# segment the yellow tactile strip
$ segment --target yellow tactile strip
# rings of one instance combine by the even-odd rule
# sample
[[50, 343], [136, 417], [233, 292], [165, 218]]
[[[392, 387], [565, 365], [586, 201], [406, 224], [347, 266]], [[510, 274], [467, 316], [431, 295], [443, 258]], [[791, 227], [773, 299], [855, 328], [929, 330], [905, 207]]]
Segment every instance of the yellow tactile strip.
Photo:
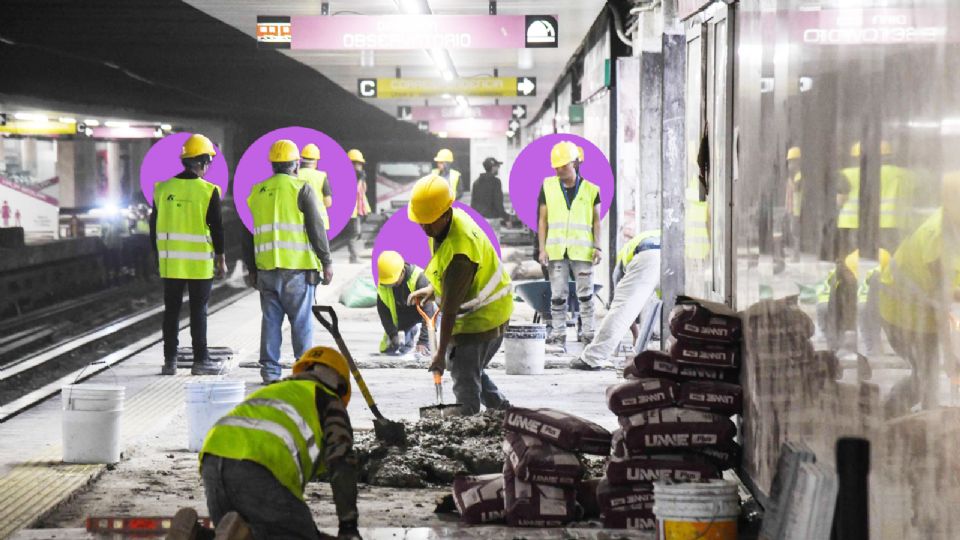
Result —
[[[58, 445], [16, 466], [6, 475], [0, 478], [0, 538], [6, 538], [21, 528], [28, 527], [71, 497], [74, 492], [96, 478], [106, 469], [105, 465], [63, 464], [62, 459], [62, 450]], [[125, 402], [121, 431], [123, 448], [127, 447], [143, 435], [152, 431], [167, 418], [177, 414], [184, 405], [183, 383], [187, 380], [215, 379], [216, 377], [191, 377], [183, 370], [181, 375], [170, 377], [159, 377]]]

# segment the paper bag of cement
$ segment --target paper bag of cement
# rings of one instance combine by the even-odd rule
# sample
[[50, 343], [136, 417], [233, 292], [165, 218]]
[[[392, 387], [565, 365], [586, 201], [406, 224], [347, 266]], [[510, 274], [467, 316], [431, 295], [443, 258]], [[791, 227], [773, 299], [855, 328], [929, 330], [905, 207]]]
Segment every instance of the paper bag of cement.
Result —
[[678, 339], [671, 337], [664, 343], [672, 358], [679, 363], [721, 368], [738, 368], [740, 361], [740, 345], [730, 345], [684, 339]]
[[504, 485], [504, 504], [506, 521], [510, 526], [531, 527], [558, 527], [577, 519], [576, 493], [574, 488], [534, 484], [518, 480], [508, 459], [504, 465], [503, 473]]
[[790, 334], [806, 338], [813, 336], [815, 332], [815, 325], [808, 315], [800, 309], [796, 302], [789, 299], [780, 299], [776, 300], [763, 300], [751, 306], [742, 313], [742, 318], [748, 328], [748, 333], [753, 340], [766, 341], [770, 336], [777, 335]]
[[734, 384], [709, 381], [691, 381], [680, 384], [677, 404], [684, 408], [708, 411], [728, 416], [742, 413], [743, 397], [742, 387]]
[[458, 476], [454, 478], [453, 485], [454, 502], [460, 514], [462, 522], [468, 524], [476, 524], [500, 522], [504, 520], [504, 485], [502, 473], [477, 476]]
[[651, 409], [674, 405], [678, 392], [677, 384], [667, 379], [657, 378], [639, 378], [606, 388], [607, 407], [616, 415], [628, 415]]
[[731, 441], [718, 446], [694, 448], [692, 451], [697, 454], [704, 456], [721, 471], [725, 470], [738, 468], [741, 464], [742, 452], [742, 448], [735, 442]]
[[683, 449], [721, 445], [730, 442], [736, 434], [736, 427], [727, 417], [708, 412], [671, 407], [662, 409], [647, 411], [619, 419], [623, 430], [623, 438], [626, 451], [631, 455], [655, 453], [663, 453], [672, 449]]
[[610, 458], [607, 464], [605, 477], [610, 484], [617, 485], [634, 485], [638, 483], [650, 483], [656, 481], [671, 481], [675, 482], [698, 481], [717, 478], [721, 476], [718, 468], [704, 457], [692, 454], [681, 454], [657, 454], [646, 456], [618, 457], [614, 456]]
[[577, 503], [583, 512], [582, 519], [586, 520], [599, 518], [601, 513], [598, 503], [597, 494], [601, 478], [593, 478], [581, 481], [576, 490], [576, 499]]
[[597, 424], [568, 413], [548, 408], [532, 409], [512, 407], [507, 410], [504, 423], [505, 430], [529, 435], [569, 451], [605, 456], [609, 455], [611, 446], [611, 433]]
[[605, 477], [600, 480], [597, 490], [597, 501], [602, 514], [607, 514], [611, 512], [633, 508], [647, 508], [652, 510], [654, 502], [653, 486], [650, 482], [627, 484], [615, 484]]
[[725, 305], [683, 296], [679, 296], [676, 304], [670, 314], [670, 327], [672, 335], [682, 338], [705, 340], [727, 344], [739, 342], [742, 336], [742, 321], [737, 313]]
[[739, 380], [738, 370], [677, 363], [669, 354], [658, 351], [647, 350], [642, 352], [635, 357], [633, 364], [627, 366], [624, 372], [624, 378], [639, 378], [652, 377], [665, 378], [680, 382], [691, 380], [703, 380], [722, 381], [734, 383]]
[[575, 486], [583, 475], [583, 468], [576, 455], [534, 437], [514, 432], [506, 431], [504, 435], [503, 449], [505, 460], [510, 462], [517, 478], [523, 481], [547, 485], [568, 486]]
[[656, 529], [656, 519], [652, 509], [649, 509], [642, 506], [637, 506], [614, 511], [610, 511], [604, 514], [602, 518], [604, 528], [617, 529], [652, 530]]

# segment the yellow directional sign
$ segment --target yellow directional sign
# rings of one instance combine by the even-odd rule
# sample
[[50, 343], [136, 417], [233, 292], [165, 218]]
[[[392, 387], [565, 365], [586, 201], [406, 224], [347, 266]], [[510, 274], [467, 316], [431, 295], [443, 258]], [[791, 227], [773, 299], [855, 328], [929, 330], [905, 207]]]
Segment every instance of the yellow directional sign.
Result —
[[473, 77], [450, 80], [415, 78], [392, 78], [358, 79], [358, 93], [360, 97], [385, 99], [440, 96], [444, 94], [485, 97], [526, 97], [536, 95], [536, 77]]

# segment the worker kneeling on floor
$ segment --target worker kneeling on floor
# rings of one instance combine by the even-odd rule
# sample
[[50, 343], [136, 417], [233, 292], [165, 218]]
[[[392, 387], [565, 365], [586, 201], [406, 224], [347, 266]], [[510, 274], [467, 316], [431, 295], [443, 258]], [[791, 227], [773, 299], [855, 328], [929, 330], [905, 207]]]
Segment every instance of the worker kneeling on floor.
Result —
[[[429, 351], [429, 338], [428, 333], [421, 323], [422, 318], [415, 306], [407, 305], [407, 299], [412, 292], [429, 286], [423, 270], [415, 265], [405, 262], [401, 254], [395, 251], [388, 250], [381, 253], [378, 258], [378, 296], [377, 307], [380, 320], [385, 332], [380, 345], [380, 353], [404, 355], [410, 352], [416, 347], [416, 353], [426, 356]], [[432, 317], [436, 311], [434, 302], [429, 302], [422, 308], [428, 317]]]
[[[313, 347], [294, 364], [292, 376], [258, 390], [216, 423], [207, 435], [200, 455], [201, 471], [209, 514], [217, 529], [217, 538], [287, 538], [316, 539], [324, 537], [317, 529], [308, 506], [303, 499], [306, 483], [326, 472], [331, 485], [339, 523], [338, 539], [359, 539], [357, 501], [358, 464], [353, 448], [353, 433], [346, 409], [351, 396], [350, 373], [346, 359], [339, 352], [327, 347]], [[183, 535], [170, 538], [202, 538], [207, 531], [196, 532], [196, 513], [182, 508], [173, 525], [174, 531]]]
[[503, 342], [504, 330], [513, 311], [513, 303], [511, 281], [489, 238], [471, 217], [461, 209], [453, 208], [454, 193], [445, 179], [435, 174], [416, 181], [407, 213], [410, 220], [421, 225], [429, 239], [432, 257], [425, 271], [429, 285], [412, 293], [408, 301], [423, 304], [436, 296], [440, 299], [440, 326], [437, 347], [429, 370], [442, 374], [445, 368], [449, 368], [453, 382], [453, 391], [465, 414], [477, 414], [482, 404], [488, 408], [499, 409], [508, 407], [509, 403], [484, 370]]

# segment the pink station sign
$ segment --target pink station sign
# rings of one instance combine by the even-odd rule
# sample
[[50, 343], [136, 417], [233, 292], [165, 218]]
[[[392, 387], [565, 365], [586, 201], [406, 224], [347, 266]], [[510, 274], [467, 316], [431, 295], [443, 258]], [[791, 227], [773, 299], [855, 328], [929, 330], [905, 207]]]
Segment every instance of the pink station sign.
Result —
[[481, 106], [460, 107], [412, 106], [410, 121], [431, 121], [468, 118], [495, 120], [509, 120], [512, 116], [512, 106], [508, 105], [479, 105]]

